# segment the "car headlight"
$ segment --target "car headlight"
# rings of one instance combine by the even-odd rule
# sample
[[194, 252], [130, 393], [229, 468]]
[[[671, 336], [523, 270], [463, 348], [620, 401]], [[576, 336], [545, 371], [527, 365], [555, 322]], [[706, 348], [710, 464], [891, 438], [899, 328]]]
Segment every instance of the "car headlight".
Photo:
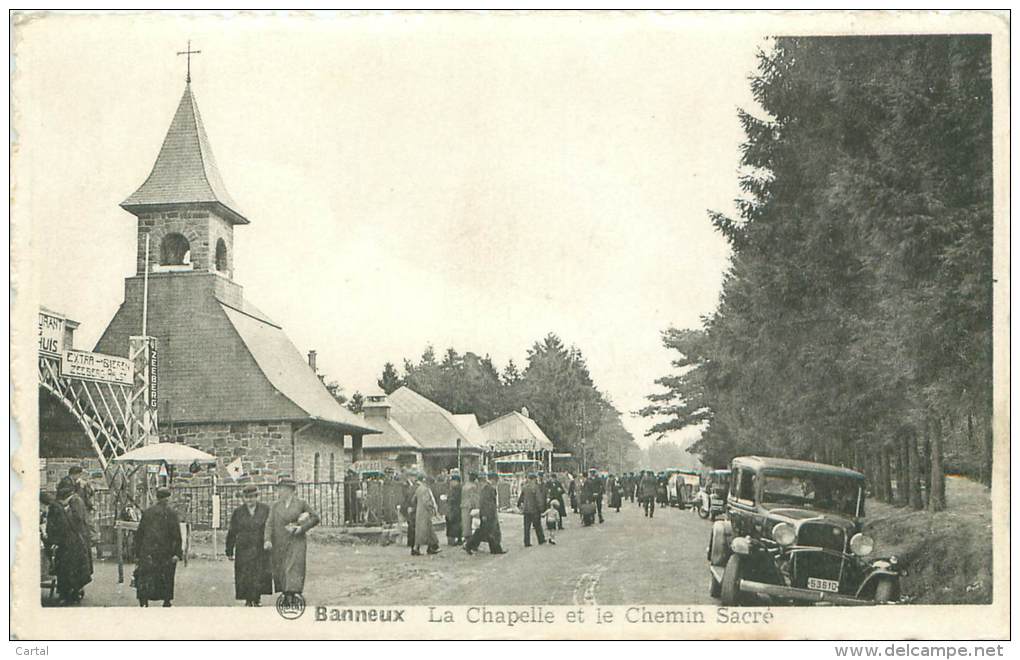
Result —
[[850, 541], [850, 549], [855, 554], [863, 557], [871, 554], [874, 550], [874, 542], [872, 538], [859, 532], [853, 536]]
[[778, 543], [783, 546], [788, 546], [793, 544], [796, 539], [796, 531], [793, 526], [788, 523], [782, 522], [774, 526], [772, 530], [772, 538]]
[[750, 540], [746, 537], [737, 537], [732, 540], [731, 544], [731, 548], [734, 553], [744, 555], [750, 554]]

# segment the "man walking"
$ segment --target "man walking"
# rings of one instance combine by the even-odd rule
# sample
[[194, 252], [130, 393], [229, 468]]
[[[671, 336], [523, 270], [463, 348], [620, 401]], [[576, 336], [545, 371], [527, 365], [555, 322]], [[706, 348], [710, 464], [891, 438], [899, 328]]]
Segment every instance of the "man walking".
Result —
[[415, 476], [417, 483], [415, 493], [413, 497], [415, 524], [414, 544], [410, 554], [416, 556], [421, 555], [420, 547], [424, 545], [428, 554], [432, 555], [440, 552], [438, 539], [433, 528], [433, 519], [437, 512], [437, 505], [433, 494], [423, 475], [419, 474]]
[[470, 555], [479, 547], [480, 543], [484, 541], [488, 543], [491, 554], [503, 554], [507, 552], [501, 547], [501, 532], [498, 517], [498, 504], [496, 487], [499, 479], [497, 472], [490, 472], [488, 476], [489, 480], [482, 484], [479, 495], [479, 512], [481, 523], [464, 546], [464, 550]]
[[404, 476], [404, 480], [402, 484], [402, 510], [407, 526], [407, 544], [409, 548], [414, 549], [415, 531], [415, 524], [416, 520], [414, 508], [414, 497], [417, 489], [417, 485], [414, 471], [407, 471]]
[[654, 517], [655, 504], [658, 482], [654, 474], [651, 470], [644, 470], [639, 485], [639, 499], [643, 506], [645, 517]]
[[473, 532], [473, 522], [477, 516], [472, 516], [472, 511], [478, 509], [479, 503], [479, 486], [477, 482], [479, 475], [475, 472], [469, 472], [467, 481], [463, 486], [461, 494], [461, 515], [462, 535], [465, 542], [470, 538]]
[[604, 523], [603, 512], [603, 499], [605, 492], [605, 482], [598, 474], [596, 469], [592, 468], [589, 472], [589, 482], [593, 483], [594, 500], [596, 507], [599, 523]]
[[463, 489], [461, 482], [461, 478], [459, 474], [455, 474], [451, 476], [450, 485], [450, 489], [447, 498], [446, 532], [449, 547], [459, 545], [463, 542], [463, 521], [461, 507], [462, 503]]
[[306, 573], [307, 531], [319, 524], [320, 519], [306, 502], [296, 497], [296, 483], [288, 475], [281, 475], [277, 485], [280, 497], [271, 507], [267, 523], [269, 529], [272, 571], [275, 591], [284, 593], [284, 606], [295, 605], [296, 597], [302, 592]]
[[228, 559], [234, 561], [235, 595], [236, 600], [245, 600], [245, 607], [259, 607], [262, 594], [272, 594], [272, 574], [270, 564], [271, 543], [266, 538], [265, 530], [271, 508], [266, 504], [258, 501], [258, 487], [249, 483], [242, 491], [243, 503], [235, 509], [231, 517], [225, 544], [225, 552]]
[[523, 512], [524, 530], [524, 547], [531, 547], [531, 529], [534, 528], [540, 545], [545, 543], [545, 538], [541, 523], [543, 514], [546, 509], [540, 486], [537, 482], [535, 473], [528, 473], [527, 480], [522, 487], [517, 506]]
[[178, 514], [169, 506], [170, 488], [161, 487], [156, 490], [157, 503], [144, 511], [135, 534], [135, 551], [138, 558], [138, 562], [135, 572], [136, 595], [141, 607], [148, 607], [148, 600], [163, 600], [163, 607], [171, 607], [174, 596], [175, 577], [177, 561], [184, 559]]

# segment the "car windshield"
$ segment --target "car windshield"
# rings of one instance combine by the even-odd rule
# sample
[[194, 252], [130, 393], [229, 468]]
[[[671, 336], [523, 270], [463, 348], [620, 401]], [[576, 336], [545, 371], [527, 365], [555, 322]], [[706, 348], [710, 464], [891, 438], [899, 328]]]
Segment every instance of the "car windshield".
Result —
[[787, 504], [843, 514], [864, 516], [862, 483], [856, 479], [809, 473], [766, 473], [764, 481], [762, 502], [766, 504]]

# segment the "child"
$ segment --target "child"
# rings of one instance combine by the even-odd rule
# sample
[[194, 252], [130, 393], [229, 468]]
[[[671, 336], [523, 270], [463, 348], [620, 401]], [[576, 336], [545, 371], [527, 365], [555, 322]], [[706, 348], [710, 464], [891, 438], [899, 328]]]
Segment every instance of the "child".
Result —
[[546, 530], [547, 528], [546, 538], [550, 544], [555, 545], [555, 532], [557, 528], [561, 523], [560, 513], [554, 502], [543, 514], [546, 522]]

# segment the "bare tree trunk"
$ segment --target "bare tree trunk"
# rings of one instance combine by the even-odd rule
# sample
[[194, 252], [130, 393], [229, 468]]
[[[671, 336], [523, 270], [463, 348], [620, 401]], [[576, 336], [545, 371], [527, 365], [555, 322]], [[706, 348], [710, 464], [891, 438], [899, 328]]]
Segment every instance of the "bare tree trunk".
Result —
[[[992, 440], [991, 425], [991, 420], [989, 419], [987, 424], [985, 424], [984, 443], [984, 453], [984, 484], [991, 489], [991, 469], [994, 464], [994, 444]], [[970, 422], [970, 416], [966, 419]]]
[[941, 417], [936, 416], [931, 440], [930, 463], [930, 485], [928, 507], [931, 512], [946, 510], [945, 481], [943, 455], [943, 425]]
[[900, 438], [898, 445], [897, 475], [896, 496], [896, 505], [905, 507], [909, 505], [909, 462], [908, 458], [909, 436], [905, 435]]
[[879, 487], [878, 490], [880, 500], [887, 503], [892, 501], [892, 489], [890, 475], [890, 452], [888, 446], [882, 445], [877, 457], [878, 466], [877, 470]]
[[911, 432], [907, 437], [907, 491], [909, 498], [909, 503], [910, 507], [916, 510], [921, 510], [924, 508], [922, 498], [920, 472], [920, 462], [918, 452], [918, 445], [916, 432]]

